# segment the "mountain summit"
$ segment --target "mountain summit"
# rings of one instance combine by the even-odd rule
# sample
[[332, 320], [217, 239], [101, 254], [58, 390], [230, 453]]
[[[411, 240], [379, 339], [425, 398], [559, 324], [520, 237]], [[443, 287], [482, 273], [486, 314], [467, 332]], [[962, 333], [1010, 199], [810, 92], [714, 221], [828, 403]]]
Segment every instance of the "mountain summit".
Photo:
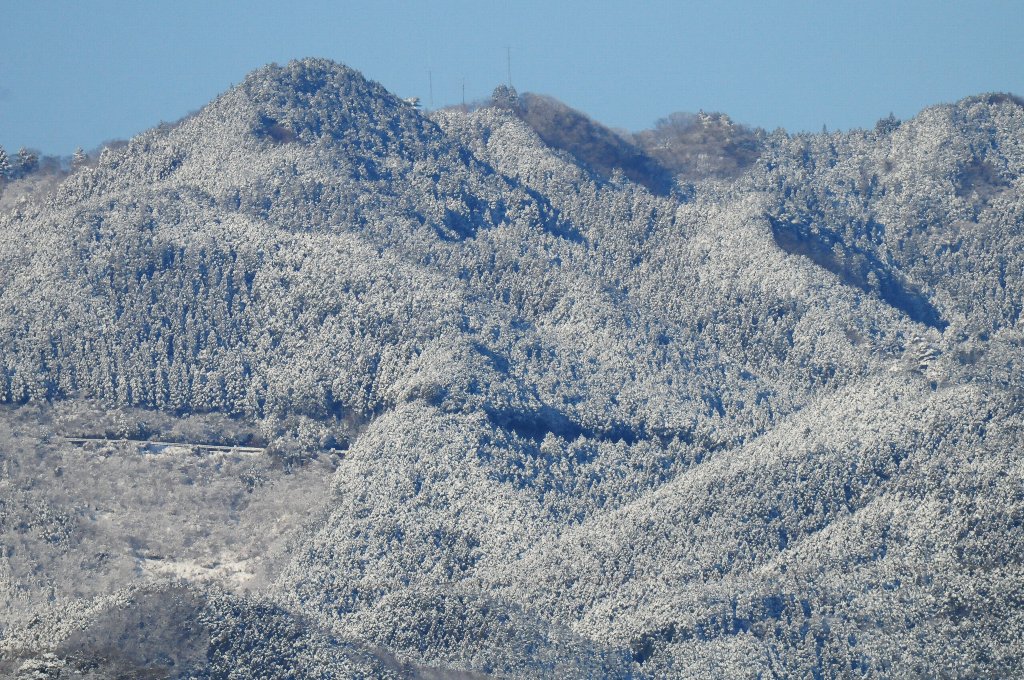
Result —
[[151, 129], [69, 177], [50, 197], [19, 203], [0, 220], [0, 418], [4, 611], [1, 670], [73, 678], [150, 673], [166, 677], [893, 677], [1007, 677], [1024, 664], [1020, 524], [1024, 271], [1024, 107], [1011, 95], [982, 95], [863, 131], [795, 135], [746, 130], [721, 117], [667, 119], [656, 131], [627, 139], [546, 98], [525, 94], [518, 105], [421, 112], [345, 66], [311, 59], [261, 68], [188, 119]]

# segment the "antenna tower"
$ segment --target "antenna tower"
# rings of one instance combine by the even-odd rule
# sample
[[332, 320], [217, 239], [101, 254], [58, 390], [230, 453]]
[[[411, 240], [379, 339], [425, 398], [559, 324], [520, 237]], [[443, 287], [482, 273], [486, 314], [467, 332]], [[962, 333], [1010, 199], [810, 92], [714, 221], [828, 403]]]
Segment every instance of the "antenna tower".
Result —
[[510, 54], [511, 52], [511, 47], [506, 45], [507, 69], [507, 84], [510, 89], [512, 87], [511, 74], [511, 66], [510, 68], [511, 60]]
[[432, 77], [432, 71], [428, 69], [428, 79], [429, 95], [428, 100], [430, 109], [434, 108], [433, 96]]

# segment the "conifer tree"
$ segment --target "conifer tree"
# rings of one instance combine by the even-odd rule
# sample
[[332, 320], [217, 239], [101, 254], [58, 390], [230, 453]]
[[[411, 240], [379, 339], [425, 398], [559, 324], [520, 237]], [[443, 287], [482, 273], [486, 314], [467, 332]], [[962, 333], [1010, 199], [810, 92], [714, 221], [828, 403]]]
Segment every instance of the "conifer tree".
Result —
[[88, 162], [88, 156], [80, 146], [74, 152], [71, 163], [73, 170], [78, 170], [84, 167]]
[[503, 85], [496, 86], [492, 93], [492, 101], [494, 105], [503, 108], [516, 108], [519, 103], [518, 95], [514, 87]]
[[38, 169], [39, 159], [36, 153], [22, 146], [18, 153], [19, 174], [23, 176], [31, 173]]

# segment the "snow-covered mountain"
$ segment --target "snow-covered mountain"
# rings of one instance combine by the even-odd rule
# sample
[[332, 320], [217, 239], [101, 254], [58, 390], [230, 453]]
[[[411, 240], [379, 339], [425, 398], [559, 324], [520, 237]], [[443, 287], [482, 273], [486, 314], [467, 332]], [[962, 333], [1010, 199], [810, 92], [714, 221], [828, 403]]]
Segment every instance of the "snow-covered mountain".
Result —
[[[883, 120], [875, 130], [813, 135], [765, 134], [708, 115], [627, 139], [546, 98], [527, 96], [493, 106], [422, 113], [345, 66], [313, 59], [264, 67], [183, 122], [150, 130], [73, 174], [49, 195], [18, 201], [0, 220], [0, 448], [0, 559], [2, 672], [85, 678], [147, 672], [156, 677], [1009, 677], [1024, 664], [1024, 469], [1021, 465], [1024, 262], [1024, 103], [1009, 95], [985, 95], [926, 110], [910, 121]], [[263, 453], [203, 453], [189, 444], [247, 444]], [[115, 439], [179, 443], [152, 455]], [[103, 437], [99, 447], [63, 438]]]

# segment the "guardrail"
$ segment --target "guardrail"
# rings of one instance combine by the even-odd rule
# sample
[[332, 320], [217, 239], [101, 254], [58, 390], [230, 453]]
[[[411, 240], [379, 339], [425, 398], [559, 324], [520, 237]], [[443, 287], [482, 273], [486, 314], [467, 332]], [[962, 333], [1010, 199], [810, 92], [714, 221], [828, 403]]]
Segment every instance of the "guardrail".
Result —
[[77, 445], [84, 445], [93, 443], [102, 444], [133, 444], [143, 447], [182, 447], [212, 452], [251, 454], [263, 453], [266, 448], [258, 447], [238, 446], [166, 441], [122, 438], [86, 437], [64, 437], [65, 441]]

